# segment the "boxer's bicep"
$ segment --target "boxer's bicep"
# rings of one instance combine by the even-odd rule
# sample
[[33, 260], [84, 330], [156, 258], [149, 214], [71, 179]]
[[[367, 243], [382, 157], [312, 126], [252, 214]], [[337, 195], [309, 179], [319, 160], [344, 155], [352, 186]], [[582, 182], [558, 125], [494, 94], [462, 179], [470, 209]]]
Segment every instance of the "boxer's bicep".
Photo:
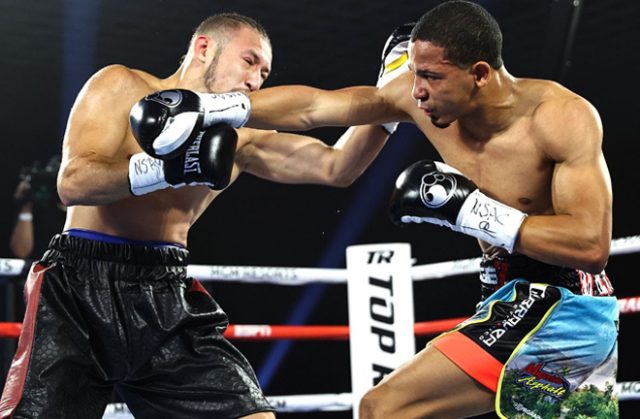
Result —
[[550, 119], [547, 125], [554, 133], [546, 148], [547, 153], [556, 163], [552, 180], [552, 198], [555, 213], [568, 214], [578, 218], [586, 226], [591, 226], [599, 232], [610, 223], [611, 197], [611, 181], [602, 151], [602, 127], [598, 115], [589, 104], [581, 100], [573, 100], [561, 105], [555, 112], [563, 117]]
[[402, 107], [402, 99], [408, 94], [410, 98], [411, 89], [406, 90], [408, 78], [401, 76], [383, 87], [379, 88], [368, 86], [355, 86], [328, 92], [318, 102], [315, 109], [310, 112], [310, 118], [313, 122], [312, 126], [327, 125], [351, 126], [368, 125], [375, 125], [390, 122], [410, 121], [411, 119]]
[[[554, 212], [561, 225], [557, 238], [557, 243], [562, 243], [566, 241], [565, 248], [576, 252], [576, 259], [580, 260], [582, 264], [576, 267], [597, 274], [605, 265], [609, 254], [612, 231], [612, 197], [611, 182], [604, 156], [599, 148], [591, 144], [583, 147], [583, 150], [570, 153], [567, 159], [556, 164], [552, 180], [552, 200]], [[583, 137], [583, 144], [590, 141]]]
[[602, 152], [602, 129], [599, 118], [590, 105], [580, 100], [571, 100], [547, 108], [535, 127], [543, 152], [555, 162], [551, 183], [553, 215], [530, 216], [520, 231], [521, 247], [517, 250], [539, 260], [559, 265], [572, 267], [597, 274], [604, 268], [609, 252], [612, 227], [612, 198], [610, 178]]
[[[604, 158], [600, 152], [598, 157], [587, 161], [567, 161], [557, 165], [552, 186], [552, 193], [554, 210], [556, 214], [565, 215], [567, 222], [563, 224], [564, 228], [571, 231], [575, 236], [572, 240], [572, 245], [581, 252], [584, 258], [589, 263], [585, 265], [586, 270], [594, 272], [602, 269], [608, 257], [612, 232], [612, 200], [611, 183]], [[588, 269], [590, 265], [596, 267]]]
[[555, 214], [570, 216], [572, 221], [586, 237], [597, 237], [607, 240], [611, 233], [611, 222], [612, 196], [610, 179], [604, 158], [602, 154], [589, 162], [567, 161], [557, 164], [554, 172], [552, 186], [552, 201]]

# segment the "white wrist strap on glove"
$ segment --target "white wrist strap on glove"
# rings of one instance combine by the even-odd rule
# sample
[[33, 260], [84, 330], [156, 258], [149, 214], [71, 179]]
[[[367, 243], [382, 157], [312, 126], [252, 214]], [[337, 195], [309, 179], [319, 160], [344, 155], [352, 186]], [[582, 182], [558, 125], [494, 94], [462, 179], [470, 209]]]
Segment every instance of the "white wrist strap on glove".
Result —
[[217, 123], [223, 122], [228, 124], [235, 128], [240, 128], [248, 121], [251, 109], [250, 100], [246, 94], [239, 92], [229, 92], [231, 93], [214, 94], [198, 93], [204, 110], [204, 126], [209, 127]]
[[164, 163], [162, 160], [154, 158], [145, 153], [137, 153], [132, 156], [129, 162], [129, 178], [130, 188], [133, 195], [138, 196], [169, 187], [171, 185], [166, 182], [163, 167]]
[[488, 197], [476, 189], [465, 200], [458, 214], [456, 225], [451, 226], [452, 229], [475, 237], [488, 243], [505, 249], [512, 254], [520, 227], [527, 216], [528, 215], [516, 209]]

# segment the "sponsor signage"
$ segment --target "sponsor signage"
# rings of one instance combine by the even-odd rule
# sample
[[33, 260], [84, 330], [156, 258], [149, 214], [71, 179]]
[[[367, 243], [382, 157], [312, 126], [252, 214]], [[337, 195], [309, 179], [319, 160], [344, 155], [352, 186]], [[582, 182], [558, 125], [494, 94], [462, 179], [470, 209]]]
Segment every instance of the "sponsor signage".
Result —
[[413, 288], [410, 270], [411, 264], [410, 245], [399, 243], [353, 246], [347, 247], [347, 266], [352, 390], [353, 398], [353, 417], [357, 418], [359, 401], [366, 391], [375, 385], [397, 367], [411, 358], [415, 353]]

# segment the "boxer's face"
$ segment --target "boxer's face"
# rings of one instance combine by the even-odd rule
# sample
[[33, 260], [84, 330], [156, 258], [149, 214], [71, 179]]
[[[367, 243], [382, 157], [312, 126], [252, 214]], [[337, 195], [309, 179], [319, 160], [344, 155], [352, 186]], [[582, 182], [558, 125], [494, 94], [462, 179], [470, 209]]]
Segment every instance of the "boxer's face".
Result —
[[409, 66], [414, 73], [414, 84], [412, 92], [413, 97], [418, 101], [418, 105], [435, 126], [442, 128], [446, 127], [468, 111], [474, 88], [473, 78], [468, 70], [462, 69], [450, 61], [444, 58], [444, 49], [429, 42], [417, 40], [409, 45]]
[[212, 92], [242, 91], [246, 92], [258, 90], [269, 75], [271, 69], [272, 51], [268, 40], [264, 39], [257, 31], [247, 27], [242, 27], [235, 32], [221, 50], [216, 52], [205, 73], [205, 85]]

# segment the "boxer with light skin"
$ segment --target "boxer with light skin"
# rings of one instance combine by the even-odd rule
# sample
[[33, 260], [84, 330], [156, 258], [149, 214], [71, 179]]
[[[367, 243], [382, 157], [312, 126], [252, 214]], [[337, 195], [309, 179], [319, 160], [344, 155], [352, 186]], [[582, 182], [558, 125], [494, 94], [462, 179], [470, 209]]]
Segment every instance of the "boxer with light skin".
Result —
[[[209, 107], [221, 105], [212, 92], [252, 92], [260, 88], [271, 71], [272, 49], [264, 28], [250, 18], [235, 14], [222, 14], [209, 17], [196, 28], [184, 60], [176, 72], [165, 79], [117, 64], [101, 69], [87, 81], [72, 107], [64, 139], [62, 163], [58, 178], [58, 193], [68, 209], [64, 233], [55, 237], [42, 259], [32, 267], [26, 288], [28, 304], [19, 344], [0, 402], [0, 418], [18, 417], [101, 418], [114, 388], [136, 417], [193, 418], [234, 417], [273, 418], [273, 410], [260, 390], [254, 372], [245, 358], [222, 336], [228, 320], [225, 313], [198, 282], [185, 276], [189, 255], [186, 249], [189, 229], [217, 196], [244, 172], [273, 181], [293, 183], [313, 183], [345, 187], [353, 182], [375, 157], [388, 137], [377, 125], [349, 129], [332, 147], [312, 137], [215, 124], [196, 105], [195, 116], [185, 108], [192, 100]], [[149, 121], [154, 117], [169, 118], [174, 126], [167, 131]], [[232, 110], [226, 113], [238, 127], [243, 118]], [[148, 132], [160, 133], [156, 149]], [[155, 106], [163, 115], [148, 115], [148, 108]], [[247, 98], [242, 93], [226, 96]]]
[[[467, 417], [495, 410], [502, 418], [534, 411], [541, 417], [559, 417], [563, 401], [594, 382], [604, 409], [617, 417], [617, 400], [610, 390], [614, 384], [617, 358], [617, 304], [604, 269], [609, 256], [612, 226], [612, 195], [610, 177], [602, 151], [603, 131], [598, 112], [587, 100], [553, 81], [519, 78], [509, 74], [501, 59], [502, 34], [496, 20], [480, 6], [466, 1], [444, 2], [424, 15], [403, 43], [397, 31], [387, 47], [396, 50], [386, 68], [390, 78], [383, 87], [355, 87], [329, 91], [303, 86], [279, 86], [252, 93], [249, 126], [267, 129], [304, 130], [321, 126], [345, 126], [371, 123], [412, 122], [422, 131], [446, 163], [419, 161], [399, 175], [391, 198], [390, 216], [397, 224], [432, 223], [478, 238], [483, 257], [480, 276], [482, 297], [475, 316], [452, 331], [433, 340], [409, 362], [392, 373], [365, 395], [360, 405], [360, 418]], [[399, 65], [405, 53], [409, 55], [405, 65]], [[430, 230], [424, 229], [425, 241]]]

